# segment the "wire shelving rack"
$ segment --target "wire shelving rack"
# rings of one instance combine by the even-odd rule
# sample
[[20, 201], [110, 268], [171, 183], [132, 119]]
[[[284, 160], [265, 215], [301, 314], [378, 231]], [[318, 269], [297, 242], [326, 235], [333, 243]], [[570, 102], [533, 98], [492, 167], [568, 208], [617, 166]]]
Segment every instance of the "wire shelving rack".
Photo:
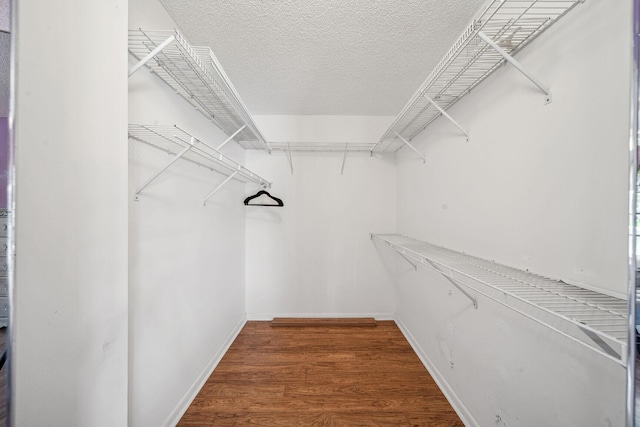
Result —
[[160, 125], [129, 124], [128, 135], [130, 141], [138, 141], [163, 151], [173, 156], [170, 162], [159, 172], [153, 176], [136, 191], [136, 195], [140, 194], [150, 183], [177, 161], [181, 159], [226, 176], [226, 180], [207, 196], [205, 202], [228, 181], [232, 179], [245, 183], [253, 183], [258, 184], [265, 188], [269, 188], [271, 183], [222, 153], [208, 143], [201, 140], [184, 130], [176, 126]]
[[628, 304], [626, 300], [614, 297], [528, 272], [396, 234], [371, 234], [372, 239], [382, 242], [397, 252], [417, 269], [417, 265], [410, 261], [415, 261], [443, 275], [472, 301], [477, 309], [477, 301], [475, 297], [478, 294], [504, 305], [534, 321], [588, 348], [621, 365], [626, 366], [628, 319]]
[[376, 152], [396, 151], [421, 132], [441, 115], [445, 115], [469, 138], [464, 129], [445, 113], [447, 109], [468, 93], [507, 60], [515, 66], [545, 94], [547, 103], [551, 101], [551, 94], [547, 87], [519, 66], [513, 56], [561, 18], [583, 0], [493, 0], [471, 23], [405, 106], [374, 148]]
[[270, 142], [269, 145], [273, 151], [320, 152], [326, 153], [335, 152], [339, 153], [348, 152], [365, 152], [369, 153], [375, 145], [375, 143], [331, 142]]
[[193, 47], [178, 30], [170, 31], [146, 31], [139, 29], [129, 31], [128, 51], [140, 62], [130, 70], [130, 75], [145, 65], [187, 101], [245, 149], [268, 149], [267, 143], [252, 119], [248, 110], [210, 48], [206, 47]]

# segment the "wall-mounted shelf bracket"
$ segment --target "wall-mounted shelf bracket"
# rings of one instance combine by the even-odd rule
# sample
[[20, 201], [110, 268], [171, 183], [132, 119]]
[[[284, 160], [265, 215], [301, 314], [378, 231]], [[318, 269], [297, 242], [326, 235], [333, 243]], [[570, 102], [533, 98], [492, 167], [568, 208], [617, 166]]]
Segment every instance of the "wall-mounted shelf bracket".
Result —
[[403, 259], [413, 267], [416, 272], [417, 270], [417, 264], [416, 264], [413, 262], [406, 256], [402, 253], [401, 252], [397, 252]]
[[345, 147], [343, 155], [341, 170], [341, 175], [343, 175], [346, 159], [347, 153], [347, 149], [348, 147], [345, 143]]
[[427, 259], [423, 259], [432, 267], [432, 269], [438, 272], [457, 289], [470, 300], [471, 300], [473, 305], [474, 309], [478, 309], [478, 304], [477, 299], [472, 296], [459, 284], [453, 279], [453, 272], [450, 270], [447, 272], [441, 269], [434, 263]]
[[423, 159], [423, 163], [426, 163], [426, 159], [424, 155], [417, 150], [413, 145], [403, 138], [400, 134], [396, 132], [395, 135], [406, 145], [410, 148]]
[[[457, 289], [472, 302], [474, 308], [477, 309], [478, 307], [477, 299], [475, 298], [464, 289], [456, 281], [453, 277], [453, 273], [450, 269], [447, 271], [437, 266], [437, 265], [427, 258], [419, 257], [417, 260], [426, 267], [431, 269], [441, 274]], [[408, 257], [411, 256], [415, 258], [416, 253], [407, 252], [406, 249], [387, 240], [375, 234], [370, 234], [371, 239], [380, 241], [387, 244], [391, 248], [406, 261], [413, 266], [415, 271], [418, 271], [417, 265]]]
[[235, 177], [238, 173], [237, 171], [228, 176], [222, 183], [221, 183], [215, 188], [204, 198], [203, 203], [206, 207], [206, 202], [219, 190], [226, 184]]
[[181, 151], [176, 155], [173, 158], [167, 165], [154, 175], [150, 178], [136, 191], [135, 196], [136, 202], [140, 193], [150, 184], [180, 159], [195, 146], [195, 138], [191, 136], [191, 139], [188, 146], [187, 146]]
[[137, 63], [131, 68], [128, 75], [129, 77], [142, 67], [151, 59], [159, 53], [171, 43], [177, 39], [172, 35], [154, 49]]
[[590, 330], [585, 328], [579, 329], [596, 345], [606, 354], [614, 358], [619, 358], [626, 362], [626, 354], [620, 354], [609, 345], [601, 338], [595, 333]]
[[291, 173], [293, 175], [294, 173], [292, 160], [291, 149], [289, 144], [287, 144], [287, 151], [286, 151], [289, 164]]
[[516, 60], [493, 40], [481, 31], [477, 35], [497, 52], [507, 61], [512, 64], [515, 68], [535, 85], [546, 96], [545, 100], [545, 104], [551, 103], [552, 99], [550, 89], [543, 83], [529, 72]]
[[467, 142], [469, 141], [469, 135], [451, 116], [443, 109], [432, 99], [425, 94], [423, 92], [422, 96], [433, 106], [445, 117], [453, 124], [465, 135]]
[[221, 145], [216, 148], [217, 151], [219, 151], [230, 141], [237, 135], [246, 128], [247, 125], [246, 124], [244, 125], [225, 140]]

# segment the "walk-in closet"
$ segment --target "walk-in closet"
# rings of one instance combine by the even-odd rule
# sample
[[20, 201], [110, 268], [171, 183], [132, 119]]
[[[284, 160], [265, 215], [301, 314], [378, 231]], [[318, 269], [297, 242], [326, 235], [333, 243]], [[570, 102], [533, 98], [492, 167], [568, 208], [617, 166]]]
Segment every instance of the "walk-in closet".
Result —
[[4, 245], [6, 268], [0, 274], [0, 304], [6, 300], [8, 359], [7, 418], [10, 426], [198, 426], [213, 425], [633, 427], [635, 423], [635, 319], [639, 0], [273, 1], [96, 0], [12, 1], [3, 88], [8, 94], [0, 129], [7, 152]]

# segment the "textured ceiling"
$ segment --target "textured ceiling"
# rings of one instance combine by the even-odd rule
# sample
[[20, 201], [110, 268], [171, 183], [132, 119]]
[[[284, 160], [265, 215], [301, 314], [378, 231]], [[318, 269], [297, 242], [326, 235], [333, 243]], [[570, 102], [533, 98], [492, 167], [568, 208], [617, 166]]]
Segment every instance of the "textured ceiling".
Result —
[[160, 0], [192, 44], [211, 46], [234, 85], [253, 114], [353, 115], [396, 115], [462, 32], [485, 0], [413, 0], [349, 0]]

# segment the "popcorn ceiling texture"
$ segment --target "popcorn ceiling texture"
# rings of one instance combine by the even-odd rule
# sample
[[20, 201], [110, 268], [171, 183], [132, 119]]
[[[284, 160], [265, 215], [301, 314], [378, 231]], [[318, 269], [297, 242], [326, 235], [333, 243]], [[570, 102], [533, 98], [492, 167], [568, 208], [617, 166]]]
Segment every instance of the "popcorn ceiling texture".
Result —
[[461, 0], [453, 1], [431, 0], [410, 1], [370, 0], [270, 0], [160, 0], [191, 44], [211, 47], [252, 114], [341, 115], [396, 115], [448, 50], [483, 4], [484, 0]]

